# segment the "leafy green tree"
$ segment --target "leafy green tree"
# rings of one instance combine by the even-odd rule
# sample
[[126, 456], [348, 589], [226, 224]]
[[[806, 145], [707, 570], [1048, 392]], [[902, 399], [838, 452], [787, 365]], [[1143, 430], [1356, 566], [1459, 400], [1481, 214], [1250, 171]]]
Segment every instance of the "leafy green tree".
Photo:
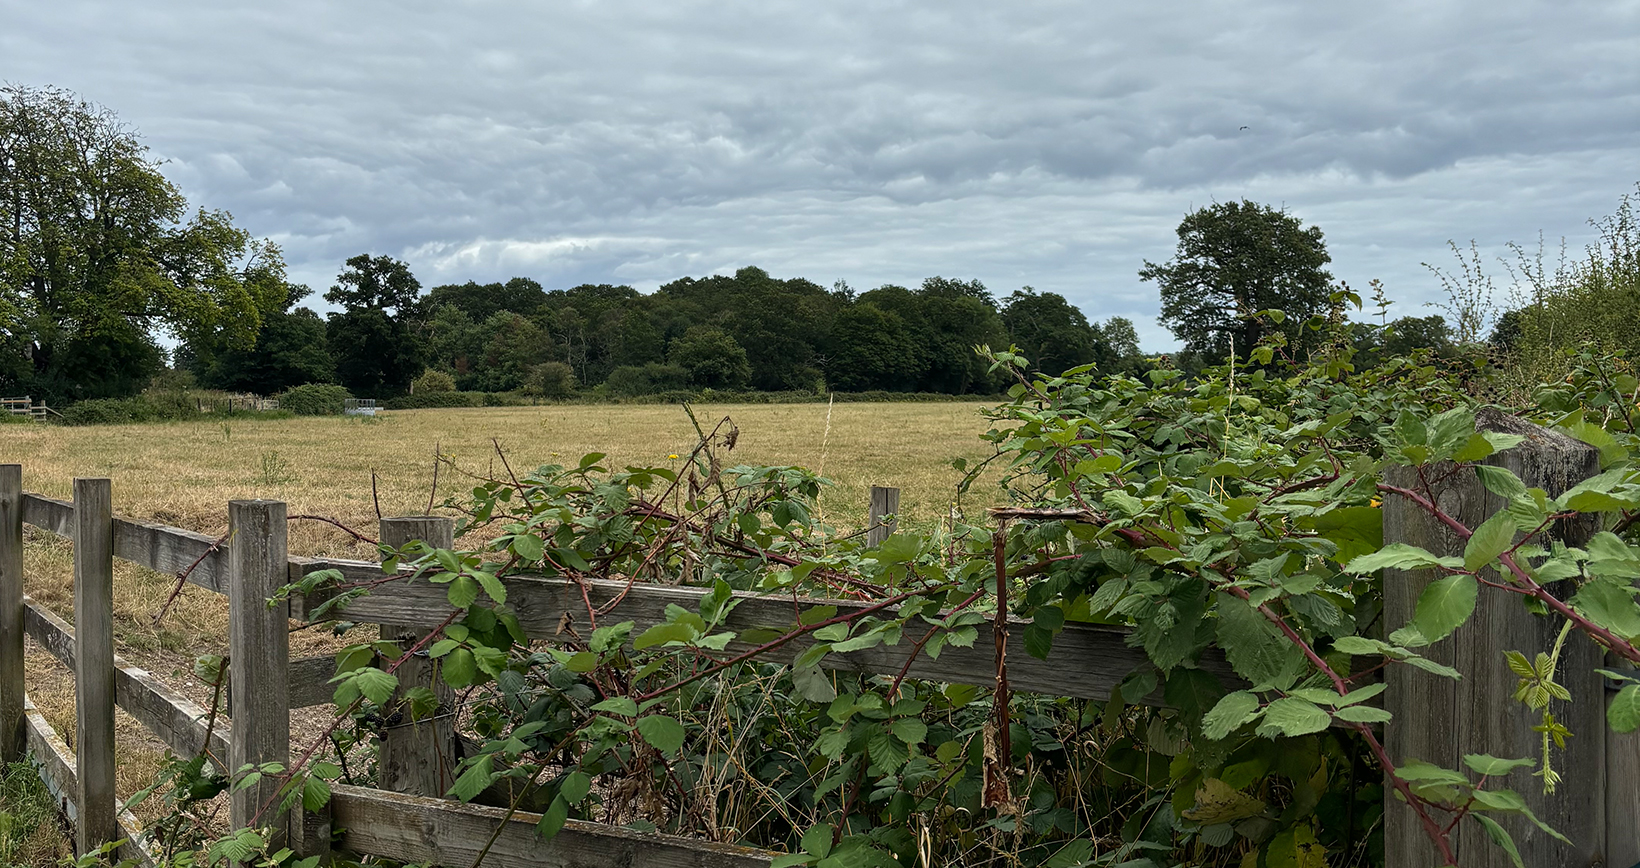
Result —
[[1364, 323], [1354, 323], [1354, 344], [1357, 354], [1355, 362], [1357, 368], [1373, 367], [1395, 359], [1409, 358], [1417, 350], [1426, 349], [1438, 357], [1451, 356], [1457, 349], [1451, 338], [1451, 330], [1444, 318], [1438, 314], [1424, 317], [1403, 317], [1383, 325]]
[[110, 111], [62, 89], [0, 86], [0, 335], [0, 349], [10, 357], [0, 368], [0, 391], [22, 390], [56, 401], [132, 393], [164, 364], [156, 339], [163, 331], [187, 340], [213, 338], [234, 346], [251, 346], [266, 315], [281, 309], [287, 293], [279, 248], [234, 226], [228, 213], [201, 209], [189, 217], [187, 200], [162, 174], [137, 137]]
[[[1516, 283], [1516, 308], [1498, 317], [1489, 341], [1509, 352], [1514, 375], [1525, 385], [1565, 376], [1569, 362], [1567, 350], [1588, 342], [1604, 354], [1623, 352], [1630, 358], [1640, 358], [1640, 213], [1640, 183], [1633, 192], [1622, 196], [1614, 213], [1590, 222], [1598, 237], [1579, 255], [1547, 265], [1540, 250], [1534, 255], [1515, 245], [1516, 261], [1510, 266]], [[1469, 297], [1489, 301], [1489, 287], [1475, 285], [1486, 281], [1472, 265], [1464, 270], [1464, 279], [1435, 270], [1457, 307]]]
[[1003, 301], [1001, 313], [1011, 343], [1019, 348], [1039, 372], [1055, 375], [1071, 368], [1096, 362], [1098, 358], [1097, 345], [1099, 336], [1081, 311], [1073, 306], [1061, 295], [1052, 292], [1038, 293], [1031, 287], [1024, 287]]
[[921, 362], [901, 317], [869, 302], [853, 304], [838, 314], [826, 374], [829, 385], [840, 391], [862, 391], [875, 390], [908, 391], [914, 389], [921, 370]]
[[327, 335], [335, 357], [338, 381], [357, 395], [381, 397], [405, 392], [412, 379], [424, 369], [424, 346], [420, 333], [420, 285], [405, 263], [388, 257], [363, 255], [350, 258], [325, 298], [344, 309], [329, 316]]
[[456, 391], [456, 384], [453, 377], [449, 374], [440, 370], [429, 368], [413, 381], [411, 390], [412, 394], [424, 394]]
[[335, 364], [328, 351], [325, 323], [311, 310], [304, 307], [290, 309], [312, 291], [305, 286], [298, 285], [290, 287], [284, 309], [266, 315], [254, 345], [246, 348], [222, 341], [194, 341], [179, 350], [179, 361], [185, 359], [201, 385], [211, 388], [271, 395], [308, 383], [326, 383], [335, 380]]
[[990, 363], [975, 352], [977, 346], [999, 348], [1007, 343], [1006, 329], [993, 296], [979, 280], [964, 281], [934, 277], [925, 279], [918, 293], [928, 364], [919, 383], [919, 390], [955, 394], [996, 392], [999, 381], [989, 371]]
[[481, 322], [499, 312], [510, 312], [530, 317], [540, 314], [547, 306], [547, 293], [537, 281], [525, 277], [515, 277], [504, 283], [479, 284], [472, 281], [461, 284], [451, 284], [435, 287], [428, 294], [425, 302], [430, 310], [448, 304], [459, 308], [475, 321]]
[[1124, 373], [1130, 375], [1138, 375], [1149, 367], [1140, 348], [1137, 331], [1132, 321], [1124, 317], [1114, 316], [1104, 322], [1092, 324], [1096, 337], [1096, 362], [1101, 370], [1107, 373]]
[[529, 369], [523, 389], [528, 394], [555, 399], [567, 398], [575, 393], [578, 385], [572, 369], [567, 363], [554, 361], [535, 365]]
[[457, 381], [465, 388], [482, 391], [511, 391], [523, 387], [530, 374], [531, 369], [552, 359], [551, 340], [547, 333], [530, 320], [516, 313], [501, 310], [482, 323], [481, 332], [486, 338], [482, 363]]
[[811, 389], [821, 374], [821, 349], [830, 335], [839, 301], [823, 287], [806, 279], [776, 279], [760, 268], [749, 266], [738, 269], [733, 276], [717, 275], [701, 278], [684, 278], [662, 286], [655, 295], [655, 304], [668, 336], [674, 338], [696, 325], [714, 325], [728, 332], [746, 350], [751, 371], [749, 385], [760, 390]]
[[[1226, 359], [1232, 349], [1243, 358], [1268, 334], [1279, 329], [1292, 345], [1302, 350], [1308, 346], [1302, 327], [1308, 318], [1328, 312], [1332, 276], [1323, 267], [1331, 261], [1319, 227], [1304, 227], [1299, 219], [1283, 211], [1245, 200], [1207, 206], [1187, 216], [1177, 228], [1178, 245], [1175, 257], [1162, 265], [1146, 261], [1139, 278], [1159, 284], [1162, 306], [1160, 320], [1184, 343], [1186, 352], [1197, 354], [1210, 362]], [[1287, 314], [1280, 325], [1256, 313], [1275, 308]]]
[[698, 326], [691, 329], [669, 346], [669, 361], [687, 371], [692, 384], [701, 387], [720, 389], [743, 389], [750, 379], [751, 371], [745, 349], [727, 332], [716, 327]]

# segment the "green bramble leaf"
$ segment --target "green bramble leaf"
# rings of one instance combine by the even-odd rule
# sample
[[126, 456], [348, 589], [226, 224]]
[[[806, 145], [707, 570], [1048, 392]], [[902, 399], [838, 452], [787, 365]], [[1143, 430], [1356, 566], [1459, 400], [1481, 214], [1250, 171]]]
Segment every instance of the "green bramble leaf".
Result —
[[663, 715], [648, 715], [637, 720], [636, 725], [639, 732], [648, 743], [664, 754], [674, 754], [683, 746], [686, 733], [684, 726], [674, 718]]
[[1423, 636], [1432, 643], [1449, 635], [1470, 618], [1474, 611], [1478, 595], [1478, 583], [1475, 577], [1470, 575], [1455, 575], [1430, 583], [1420, 595], [1412, 623]]
[[492, 771], [492, 756], [486, 753], [476, 758], [472, 763], [457, 779], [449, 791], [450, 795], [464, 802], [470, 801], [481, 793], [501, 775]]
[[1086, 838], [1079, 838], [1068, 842], [1043, 863], [1044, 868], [1074, 868], [1088, 862], [1092, 859], [1094, 846], [1093, 842]]
[[1608, 724], [1614, 732], [1628, 733], [1640, 728], [1640, 683], [1628, 683], [1612, 698], [1607, 709]]
[[1507, 774], [1514, 769], [1534, 766], [1534, 760], [1529, 758], [1517, 759], [1504, 759], [1485, 754], [1468, 754], [1463, 757], [1464, 763], [1472, 770], [1479, 774], [1489, 776], [1499, 776]]
[[1222, 740], [1242, 726], [1258, 718], [1261, 704], [1257, 696], [1249, 691], [1235, 691], [1225, 696], [1203, 717], [1202, 730], [1206, 737], [1213, 740]]
[[538, 562], [542, 560], [544, 553], [544, 545], [541, 538], [530, 534], [518, 534], [511, 538], [509, 546], [513, 552], [521, 559], [527, 562]]
[[1333, 714], [1336, 718], [1347, 722], [1371, 724], [1376, 723], [1388, 723], [1392, 718], [1392, 714], [1386, 710], [1370, 706], [1351, 705], [1339, 709]]
[[1527, 494], [1527, 488], [1513, 472], [1505, 468], [1488, 465], [1474, 465], [1474, 471], [1487, 490], [1506, 499]]
[[572, 805], [578, 804], [587, 797], [590, 791], [592, 782], [590, 776], [578, 770], [565, 776], [559, 786], [559, 795]]
[[832, 701], [837, 696], [836, 691], [827, 675], [817, 666], [794, 666], [791, 671], [791, 676], [794, 686], [803, 697], [813, 702], [823, 703]]
[[1513, 518], [1506, 512], [1500, 512], [1493, 515], [1474, 531], [1467, 543], [1464, 556], [1464, 567], [1469, 570], [1477, 570], [1493, 561], [1500, 555], [1511, 548], [1517, 528]]
[[1331, 723], [1331, 716], [1323, 709], [1311, 702], [1293, 697], [1283, 697], [1272, 702], [1265, 710], [1258, 732], [1262, 735], [1300, 736], [1322, 731]]
[[470, 575], [458, 575], [448, 584], [447, 598], [451, 606], [460, 609], [466, 609], [473, 605], [477, 598], [481, 587]]
[[554, 798], [536, 825], [537, 835], [544, 840], [551, 840], [559, 833], [567, 821], [569, 810], [569, 803], [561, 794]]
[[1636, 605], [1633, 587], [1626, 582], [1601, 579], [1587, 581], [1570, 600], [1573, 608], [1593, 621], [1627, 639], [1632, 639], [1640, 635], [1640, 606]]
[[636, 716], [638, 712], [638, 707], [635, 701], [627, 697], [614, 697], [597, 703], [591, 706], [591, 710], [630, 717]]
[[1474, 813], [1470, 815], [1482, 825], [1491, 840], [1511, 857], [1513, 864], [1519, 868], [1525, 868], [1517, 846], [1508, 832], [1500, 824], [1483, 814]]
[[449, 686], [459, 689], [472, 685], [477, 673], [477, 663], [471, 651], [465, 648], [458, 648], [443, 658], [440, 663], [441, 676]]
[[1384, 569], [1396, 569], [1407, 570], [1438, 566], [1460, 568], [1464, 566], [1464, 559], [1453, 557], [1439, 557], [1421, 548], [1403, 543], [1392, 543], [1374, 553], [1356, 557], [1344, 567], [1347, 572], [1358, 574], [1372, 573]]

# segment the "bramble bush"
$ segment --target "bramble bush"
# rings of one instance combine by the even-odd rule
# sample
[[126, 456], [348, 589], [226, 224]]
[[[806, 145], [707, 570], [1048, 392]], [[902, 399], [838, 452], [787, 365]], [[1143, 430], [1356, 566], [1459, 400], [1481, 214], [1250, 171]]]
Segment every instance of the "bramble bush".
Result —
[[[1640, 512], [1640, 470], [1632, 461], [1635, 378], [1621, 359], [1584, 354], [1566, 382], [1544, 386], [1519, 413], [1601, 448], [1604, 472], [1555, 498], [1484, 461], [1522, 438], [1476, 427], [1486, 372], [1465, 362], [1445, 369], [1415, 356], [1356, 371], [1338, 312], [1308, 322], [1325, 349], [1303, 363], [1288, 358], [1279, 332], [1244, 358], [1191, 378], [1165, 368], [1107, 379], [1086, 368], [1042, 378], [1014, 351], [990, 353], [993, 369], [1014, 379], [1008, 400], [990, 411], [992, 458], [965, 471], [964, 491], [986, 466], [1002, 465], [1008, 506], [871, 546], [819, 523], [813, 506], [826, 481], [801, 468], [729, 464], [739, 432], [724, 418], [675, 469], [610, 466], [595, 452], [573, 465], [477, 476], [472, 491], [448, 502], [483, 548], [389, 550], [383, 579], [346, 585], [337, 572], [315, 572], [286, 591], [329, 595], [332, 608], [394, 581], [443, 585], [452, 613], [414, 649], [365, 639], [337, 654], [335, 745], [368, 745], [384, 719], [437, 713], [431, 690], [395, 692], [397, 660], [424, 650], [462, 699], [466, 731], [475, 741], [450, 795], [540, 812], [539, 834], [550, 839], [572, 817], [778, 849], [775, 868], [1007, 863], [1027, 868], [1381, 865], [1384, 786], [1410, 806], [1447, 862], [1459, 823], [1475, 823], [1511, 855], [1516, 847], [1495, 816], [1532, 816], [1520, 794], [1497, 786], [1496, 776], [1528, 765], [1553, 784], [1554, 702], [1566, 702], [1547, 647], [1510, 655], [1523, 691], [1495, 699], [1499, 715], [1521, 704], [1545, 717], [1543, 752], [1535, 757], [1493, 757], [1478, 743], [1456, 769], [1389, 754], [1375, 728], [1391, 718], [1377, 703], [1383, 667], [1407, 666], [1454, 679], [1462, 674], [1424, 656], [1470, 618], [1482, 594], [1521, 597], [1570, 637], [1639, 663], [1640, 610], [1633, 599], [1640, 558], [1629, 531]], [[1024, 653], [1046, 659], [1067, 623], [1120, 624], [1147, 659], [1102, 703], [1012, 691], [1000, 656], [993, 689], [828, 668], [828, 657], [889, 644], [929, 658], [976, 642], [980, 626], [1002, 615], [1024, 620]], [[697, 608], [669, 607], [664, 621], [642, 629], [590, 594], [551, 641], [529, 640], [509, 604], [505, 577], [523, 574], [708, 588]], [[1474, 474], [1509, 506], [1473, 528], [1444, 513], [1425, 483], [1399, 487], [1385, 478], [1392, 466]], [[287, 803], [323, 804], [330, 780], [369, 781], [315, 740], [305, 766], [238, 770], [236, 777], [279, 775]], [[1462, 558], [1382, 541], [1382, 502], [1400, 497], [1467, 540]], [[1409, 624], [1382, 624], [1381, 569], [1434, 571]], [[728, 626], [744, 593], [860, 602], [860, 607], [796, 606], [787, 622]], [[1640, 679], [1613, 669], [1612, 730], [1640, 728]], [[1552, 538], [1558, 524], [1592, 513], [1609, 528], [1578, 548]], [[1228, 660], [1237, 681], [1220, 680], [1203, 661], [1211, 649]], [[256, 830], [236, 830], [235, 853], [260, 847]], [[1570, 578], [1573, 590], [1560, 598], [1547, 585]]]

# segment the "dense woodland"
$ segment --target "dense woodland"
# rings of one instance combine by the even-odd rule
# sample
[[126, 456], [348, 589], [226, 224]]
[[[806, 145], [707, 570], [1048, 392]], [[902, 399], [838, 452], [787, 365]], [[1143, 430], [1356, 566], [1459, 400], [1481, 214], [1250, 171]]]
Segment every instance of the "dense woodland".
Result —
[[[304, 291], [292, 292], [285, 309], [270, 316], [255, 347], [237, 349], [208, 341], [189, 342], [177, 359], [203, 386], [268, 394], [306, 382], [338, 382], [359, 395], [382, 397], [405, 393], [425, 370], [445, 373], [456, 390], [492, 392], [525, 391], [558, 398], [599, 386], [614, 397], [688, 389], [787, 391], [890, 391], [959, 394], [994, 394], [1001, 386], [973, 347], [1018, 344], [1052, 368], [1091, 364], [1111, 369], [1139, 363], [1134, 326], [1122, 318], [1092, 324], [1059, 294], [1020, 290], [999, 301], [981, 282], [930, 278], [914, 289], [888, 285], [859, 294], [842, 283], [829, 290], [807, 279], [778, 279], [753, 266], [730, 275], [678, 279], [649, 294], [608, 283], [550, 290], [523, 276], [502, 283], [442, 285], [424, 293], [406, 264], [384, 257], [353, 257], [326, 299], [341, 307], [325, 320], [301, 303]], [[445, 382], [434, 375], [423, 386]]]

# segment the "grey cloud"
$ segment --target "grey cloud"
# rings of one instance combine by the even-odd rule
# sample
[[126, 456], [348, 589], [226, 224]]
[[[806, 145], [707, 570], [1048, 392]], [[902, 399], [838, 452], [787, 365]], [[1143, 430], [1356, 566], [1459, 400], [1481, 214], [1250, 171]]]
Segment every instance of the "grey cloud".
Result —
[[678, 276], [745, 265], [865, 286], [939, 273], [980, 277], [1003, 293], [1023, 283], [1067, 294], [1097, 316], [1130, 315], [1156, 344], [1154, 290], [1136, 282], [1138, 263], [1170, 254], [1173, 227], [1189, 207], [1241, 196], [1285, 204], [1327, 231], [1341, 278], [1385, 277], [1411, 301], [1425, 301], [1433, 285], [1416, 263], [1441, 255], [1446, 238], [1529, 239], [1538, 229], [1574, 235], [1632, 185], [1640, 115], [1640, 3], [1392, 3], [1346, 8], [1335, 4], [839, 3], [320, 3], [256, 4], [0, 0], [0, 77], [71, 87], [114, 108], [141, 130], [192, 198], [282, 242], [297, 278], [326, 286], [342, 258], [365, 250], [407, 256], [426, 282], [530, 274], [548, 283], [622, 281], [648, 288]]

